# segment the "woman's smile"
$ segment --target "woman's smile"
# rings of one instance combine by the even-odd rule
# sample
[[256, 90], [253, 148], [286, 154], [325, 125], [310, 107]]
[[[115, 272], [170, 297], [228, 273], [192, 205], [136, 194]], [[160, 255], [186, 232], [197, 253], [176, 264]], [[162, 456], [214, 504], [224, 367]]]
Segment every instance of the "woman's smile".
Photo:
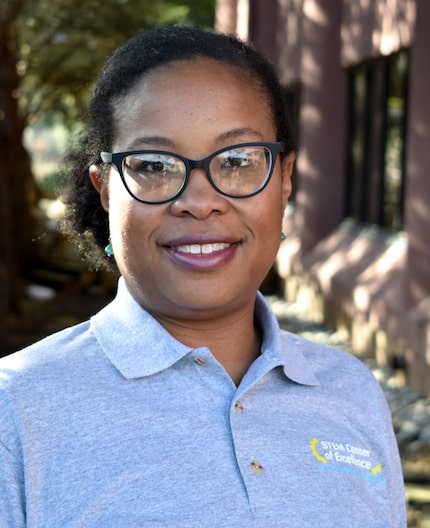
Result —
[[198, 271], [212, 271], [223, 267], [233, 259], [238, 248], [241, 242], [218, 242], [197, 243], [191, 241], [187, 243], [171, 244], [164, 246], [169, 257], [175, 265], [191, 270]]
[[205, 244], [189, 244], [177, 246], [171, 246], [170, 249], [182, 253], [200, 254], [207, 255], [224, 250], [232, 245], [229, 243], [207, 243]]

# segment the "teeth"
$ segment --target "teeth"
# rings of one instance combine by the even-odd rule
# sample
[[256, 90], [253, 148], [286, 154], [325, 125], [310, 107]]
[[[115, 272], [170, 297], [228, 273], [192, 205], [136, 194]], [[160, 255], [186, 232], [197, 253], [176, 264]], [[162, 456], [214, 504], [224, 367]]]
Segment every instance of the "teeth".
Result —
[[227, 248], [232, 245], [228, 243], [214, 243], [212, 244], [205, 244], [201, 245], [199, 244], [195, 244], [179, 246], [176, 249], [176, 251], [184, 253], [199, 254], [210, 254], [214, 252], [220, 251]]

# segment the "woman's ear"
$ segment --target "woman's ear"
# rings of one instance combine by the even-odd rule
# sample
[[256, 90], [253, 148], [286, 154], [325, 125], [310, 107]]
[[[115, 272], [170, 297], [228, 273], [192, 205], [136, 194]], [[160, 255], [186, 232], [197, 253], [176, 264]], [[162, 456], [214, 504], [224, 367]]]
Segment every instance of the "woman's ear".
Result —
[[281, 169], [282, 173], [282, 187], [281, 191], [282, 195], [282, 205], [283, 211], [287, 205], [288, 199], [291, 193], [292, 189], [292, 182], [291, 178], [296, 157], [296, 155], [294, 152], [290, 152], [282, 161]]
[[105, 211], [109, 211], [109, 189], [108, 182], [106, 178], [103, 174], [102, 168], [98, 165], [92, 164], [89, 169], [89, 176], [92, 183], [95, 188], [100, 195], [101, 203]]

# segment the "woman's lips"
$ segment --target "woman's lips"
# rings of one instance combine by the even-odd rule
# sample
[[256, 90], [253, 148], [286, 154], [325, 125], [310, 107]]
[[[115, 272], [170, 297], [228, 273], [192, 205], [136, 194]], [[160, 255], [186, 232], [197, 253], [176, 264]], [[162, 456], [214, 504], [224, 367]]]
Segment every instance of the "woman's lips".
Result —
[[194, 243], [181, 243], [172, 245], [170, 244], [164, 246], [169, 257], [175, 264], [190, 270], [201, 271], [211, 271], [223, 266], [232, 260], [238, 249], [240, 243], [224, 242], [214, 242]]

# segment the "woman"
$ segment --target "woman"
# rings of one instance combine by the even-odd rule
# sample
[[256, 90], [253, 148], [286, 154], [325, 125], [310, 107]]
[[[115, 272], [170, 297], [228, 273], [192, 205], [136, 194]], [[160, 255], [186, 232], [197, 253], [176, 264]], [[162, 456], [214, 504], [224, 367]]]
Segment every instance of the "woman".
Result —
[[401, 471], [389, 413], [379, 386], [363, 365], [349, 355], [280, 331], [275, 318], [257, 289], [273, 262], [279, 246], [283, 213], [291, 190], [291, 174], [296, 148], [287, 122], [281, 89], [271, 67], [257, 52], [234, 38], [177, 26], [143, 33], [125, 44], [111, 57], [99, 76], [90, 106], [88, 132], [74, 155], [68, 191], [69, 225], [92, 248], [92, 261], [108, 259], [121, 273], [116, 299], [88, 322], [67, 329], [0, 361], [0, 526], [5, 527], [315, 527], [405, 527], [405, 510]]

